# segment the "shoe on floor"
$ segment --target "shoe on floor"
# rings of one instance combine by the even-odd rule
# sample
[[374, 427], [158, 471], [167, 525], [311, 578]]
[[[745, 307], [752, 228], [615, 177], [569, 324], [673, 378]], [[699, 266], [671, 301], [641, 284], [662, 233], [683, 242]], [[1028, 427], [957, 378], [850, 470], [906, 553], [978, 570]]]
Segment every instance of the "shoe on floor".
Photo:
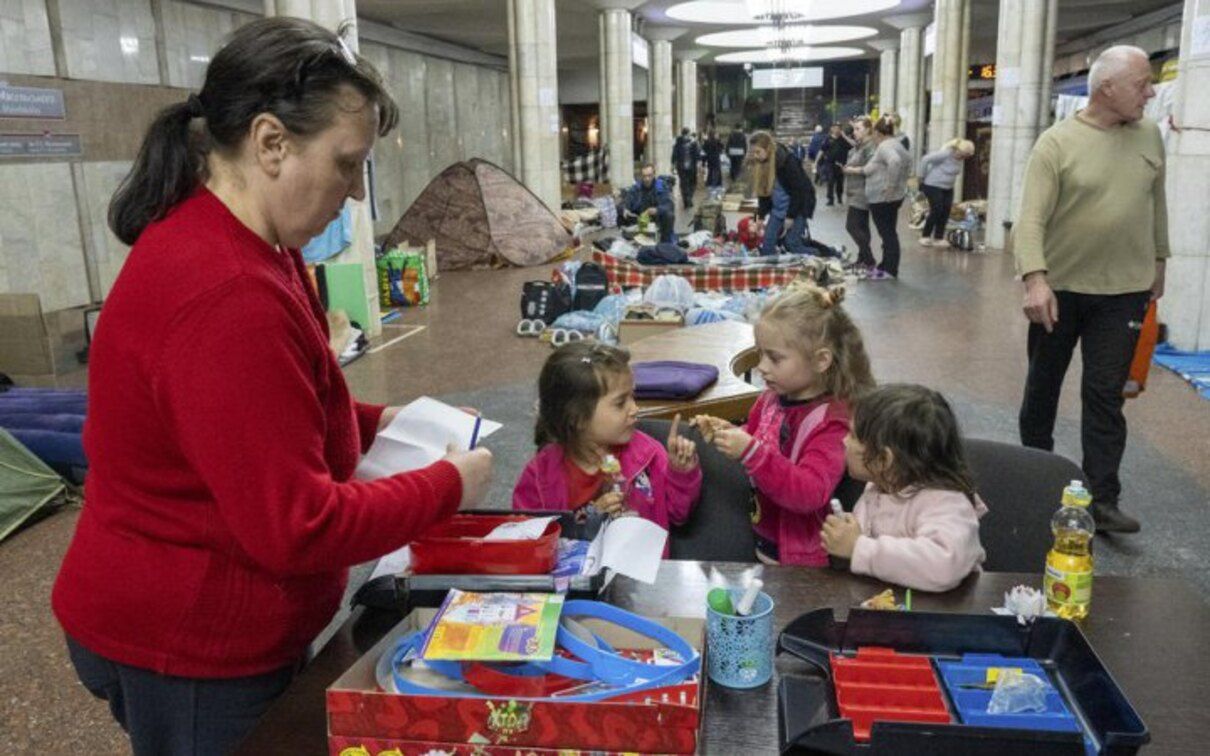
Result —
[[1139, 521], [1121, 512], [1117, 505], [1105, 505], [1094, 502], [1091, 507], [1091, 512], [1096, 523], [1096, 531], [1102, 533], [1138, 533], [1141, 528]]
[[944, 239], [936, 240], [932, 241], [932, 246], [942, 249], [946, 249], [951, 247], [950, 243]]
[[869, 270], [865, 277], [865, 280], [875, 281], [894, 280], [896, 277], [879, 268], [874, 268]]
[[931, 237], [921, 237], [918, 242], [920, 246], [926, 247], [930, 247], [934, 245], [934, 243]]

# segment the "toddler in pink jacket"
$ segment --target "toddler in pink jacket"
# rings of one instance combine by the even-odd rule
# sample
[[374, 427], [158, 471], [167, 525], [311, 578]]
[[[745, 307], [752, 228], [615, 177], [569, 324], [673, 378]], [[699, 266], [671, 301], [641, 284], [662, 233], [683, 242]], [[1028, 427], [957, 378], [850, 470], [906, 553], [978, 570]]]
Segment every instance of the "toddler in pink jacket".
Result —
[[852, 514], [828, 516], [823, 528], [823, 544], [830, 555], [850, 560], [851, 571], [914, 589], [939, 592], [953, 589], [985, 560], [979, 536], [979, 520], [988, 510], [975, 491], [973, 479], [966, 463], [957, 422], [948, 403], [939, 393], [917, 385], [893, 384], [877, 388], [860, 399], [855, 408], [852, 430], [845, 440], [849, 474], [868, 483]]
[[512, 507], [518, 510], [593, 510], [611, 516], [634, 513], [666, 528], [686, 521], [700, 493], [701, 471], [694, 443], [678, 434], [679, 416], [673, 422], [666, 448], [656, 440], [636, 429], [638, 407], [634, 398], [634, 381], [625, 350], [597, 343], [575, 342], [557, 349], [545, 363], [539, 379], [539, 409], [535, 436], [539, 451], [524, 469], [514, 487]]
[[765, 308], [755, 328], [755, 340], [761, 358], [756, 368], [768, 388], [756, 402], [745, 425], [739, 427], [710, 416], [694, 417], [694, 423], [721, 453], [742, 464], [756, 490], [753, 523], [757, 559], [765, 563], [822, 567], [829, 563], [819, 537], [829, 501], [845, 473], [844, 439], [849, 429], [848, 401], [874, 384], [860, 332], [841, 307], [844, 288], [823, 289], [811, 284], [794, 284]]

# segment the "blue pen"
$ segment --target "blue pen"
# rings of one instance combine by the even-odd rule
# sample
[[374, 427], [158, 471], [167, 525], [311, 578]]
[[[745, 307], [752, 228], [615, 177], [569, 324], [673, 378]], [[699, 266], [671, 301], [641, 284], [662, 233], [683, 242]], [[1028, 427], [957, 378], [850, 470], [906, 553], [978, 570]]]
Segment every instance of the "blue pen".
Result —
[[481, 415], [476, 415], [475, 421], [469, 446], [470, 451], [471, 450], [475, 449], [479, 436], [482, 419]]

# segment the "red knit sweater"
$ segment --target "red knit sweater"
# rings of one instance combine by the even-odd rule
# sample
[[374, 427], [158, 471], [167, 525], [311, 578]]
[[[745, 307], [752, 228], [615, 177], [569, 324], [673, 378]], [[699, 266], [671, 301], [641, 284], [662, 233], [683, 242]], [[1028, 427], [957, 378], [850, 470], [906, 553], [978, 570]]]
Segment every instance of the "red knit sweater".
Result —
[[454, 513], [461, 497], [460, 476], [450, 462], [372, 482], [351, 481], [360, 454], [371, 443], [383, 408], [354, 403], [328, 344], [327, 323], [296, 251], [279, 252], [239, 222], [213, 194], [202, 188], [139, 237], [106, 302], [91, 348], [88, 415], [83, 440], [90, 463], [83, 511], [53, 591], [53, 610], [67, 633], [89, 649], [111, 660], [176, 676], [211, 678], [254, 675], [296, 662], [339, 607], [349, 567], [401, 547], [429, 525]]

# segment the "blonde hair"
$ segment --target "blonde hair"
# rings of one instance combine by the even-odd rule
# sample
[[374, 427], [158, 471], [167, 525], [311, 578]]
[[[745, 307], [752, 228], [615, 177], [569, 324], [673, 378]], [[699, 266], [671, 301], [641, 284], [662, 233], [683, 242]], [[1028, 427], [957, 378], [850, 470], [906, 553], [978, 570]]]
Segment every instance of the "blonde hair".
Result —
[[[753, 191], [757, 197], [768, 197], [772, 195], [775, 182], [777, 154], [777, 144], [770, 133], [763, 131], [759, 131], [752, 134], [749, 140], [749, 157], [748, 161], [751, 167]], [[752, 157], [751, 147], [759, 147], [767, 153], [767, 160], [759, 161]]]
[[969, 140], [961, 138], [955, 138], [945, 144], [946, 148], [959, 152], [969, 157], [973, 155], [975, 151], [974, 143]]
[[869, 361], [860, 331], [841, 306], [846, 290], [841, 286], [825, 289], [807, 281], [795, 281], [788, 285], [784, 293], [772, 301], [761, 313], [761, 320], [781, 328], [790, 343], [807, 356], [815, 349], [826, 348], [832, 353], [832, 364], [822, 377], [824, 391], [845, 402], [850, 402], [875, 385]]

